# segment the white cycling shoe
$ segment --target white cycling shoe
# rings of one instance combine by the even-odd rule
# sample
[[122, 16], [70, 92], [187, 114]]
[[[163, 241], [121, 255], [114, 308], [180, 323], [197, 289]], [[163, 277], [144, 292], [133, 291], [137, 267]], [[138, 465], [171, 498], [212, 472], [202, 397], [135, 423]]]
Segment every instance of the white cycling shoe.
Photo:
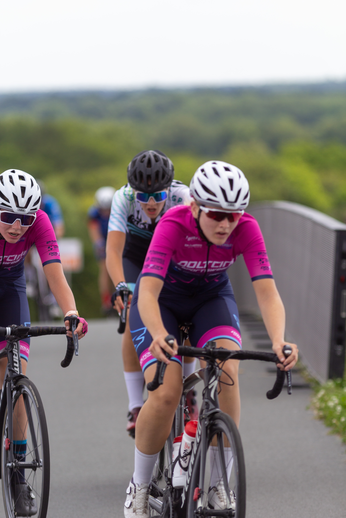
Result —
[[149, 485], [142, 485], [134, 484], [132, 479], [126, 491], [127, 495], [126, 500], [124, 506], [124, 518], [134, 518], [136, 517], [149, 518]]
[[[228, 502], [227, 496], [223, 482], [223, 481], [219, 480], [216, 485], [209, 489], [208, 496], [208, 501], [210, 509], [221, 510], [227, 508]], [[236, 507], [235, 496], [232, 490], [229, 496], [230, 504], [230, 508], [235, 511]]]

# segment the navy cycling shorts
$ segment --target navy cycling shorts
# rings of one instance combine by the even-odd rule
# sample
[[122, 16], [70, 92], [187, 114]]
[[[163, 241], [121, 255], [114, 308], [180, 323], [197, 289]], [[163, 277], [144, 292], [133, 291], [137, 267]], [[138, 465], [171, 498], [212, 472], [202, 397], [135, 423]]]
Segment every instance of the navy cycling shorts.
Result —
[[123, 257], [122, 261], [123, 263], [123, 269], [126, 283], [129, 289], [133, 292], [134, 292], [135, 286], [143, 265], [140, 265], [128, 259]]
[[[186, 323], [191, 323], [189, 338], [192, 346], [203, 348], [209, 340], [228, 339], [234, 341], [241, 349], [241, 337], [238, 310], [230, 282], [228, 281], [218, 286], [216, 290], [203, 291], [192, 297], [178, 295], [164, 288], [160, 294], [159, 301], [161, 316], [165, 327], [177, 340], [179, 345], [179, 325]], [[150, 365], [158, 361], [148, 351], [152, 338], [141, 320], [138, 309], [138, 283], [131, 302], [130, 321], [130, 326], [132, 338], [143, 371]], [[177, 356], [171, 359], [181, 364], [181, 357]]]
[[[7, 327], [13, 324], [30, 326], [30, 315], [29, 306], [26, 293], [26, 284], [24, 275], [15, 281], [6, 281], [5, 279], [1, 279], [0, 288], [0, 327]], [[20, 340], [20, 351], [21, 357], [28, 361], [30, 344], [30, 338]], [[6, 341], [0, 341], [0, 351], [6, 346]]]

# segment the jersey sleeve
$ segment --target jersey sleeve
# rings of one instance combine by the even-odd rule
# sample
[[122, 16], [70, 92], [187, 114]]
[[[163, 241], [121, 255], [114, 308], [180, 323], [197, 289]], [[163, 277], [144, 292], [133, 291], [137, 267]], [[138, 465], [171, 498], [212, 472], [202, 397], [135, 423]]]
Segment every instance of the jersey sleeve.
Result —
[[145, 259], [142, 271], [142, 276], [152, 276], [164, 281], [174, 251], [179, 244], [181, 235], [180, 227], [174, 219], [174, 209], [171, 209], [168, 214], [165, 214], [157, 226], [152, 239]]
[[263, 236], [257, 221], [252, 217], [246, 220], [239, 228], [241, 243], [243, 257], [252, 281], [267, 278], [273, 278], [273, 275], [269, 261]]
[[181, 182], [174, 179], [171, 185], [169, 193], [170, 201], [169, 206], [172, 207], [176, 205], [185, 204], [190, 202], [191, 198], [190, 191], [189, 187], [188, 187]]
[[124, 186], [115, 193], [113, 198], [111, 212], [108, 225], [108, 232], [113, 231], [127, 232], [127, 221], [130, 211], [131, 204], [134, 199], [132, 191], [128, 186]]
[[36, 220], [34, 229], [35, 231], [34, 241], [41, 260], [43, 266], [48, 264], [57, 262], [59, 263], [61, 262], [59, 249], [57, 241], [53, 227], [51, 223], [47, 214], [42, 211], [38, 211], [38, 215]]

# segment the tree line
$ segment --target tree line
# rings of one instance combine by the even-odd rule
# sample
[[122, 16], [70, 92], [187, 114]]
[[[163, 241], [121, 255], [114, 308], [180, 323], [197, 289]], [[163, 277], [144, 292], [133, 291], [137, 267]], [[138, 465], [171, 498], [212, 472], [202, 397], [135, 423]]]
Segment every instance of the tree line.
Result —
[[64, 212], [67, 236], [79, 236], [83, 241], [85, 256], [85, 270], [73, 276], [73, 286], [80, 309], [88, 318], [98, 316], [97, 270], [86, 228], [86, 216], [97, 188], [106, 184], [118, 188], [126, 182], [126, 166], [136, 153], [146, 148], [160, 149], [171, 158], [175, 166], [176, 178], [188, 184], [196, 168], [206, 160], [215, 159], [225, 160], [241, 168], [250, 181], [251, 202], [278, 199], [297, 202], [314, 208], [346, 222], [346, 85], [326, 85], [293, 87], [241, 88], [232, 89], [154, 90], [131, 92], [88, 92], [57, 94], [29, 94], [0, 96], [0, 169], [19, 168], [44, 181], [48, 191], [58, 199]]

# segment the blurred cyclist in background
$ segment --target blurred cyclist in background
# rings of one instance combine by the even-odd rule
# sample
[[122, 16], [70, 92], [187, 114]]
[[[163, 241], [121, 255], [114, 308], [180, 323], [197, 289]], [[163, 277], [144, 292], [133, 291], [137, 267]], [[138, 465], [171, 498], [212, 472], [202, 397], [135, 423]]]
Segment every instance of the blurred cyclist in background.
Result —
[[112, 310], [111, 295], [114, 289], [112, 282], [107, 270], [105, 261], [106, 255], [106, 244], [108, 229], [108, 225], [111, 209], [112, 201], [115, 191], [112, 187], [106, 186], [98, 189], [95, 194], [95, 202], [88, 212], [88, 229], [90, 238], [93, 244], [94, 252], [95, 257], [98, 263], [99, 271], [98, 284], [101, 301], [102, 312], [106, 315], [110, 315], [115, 312]]
[[[159, 151], [147, 150], [136, 155], [129, 164], [127, 171], [128, 184], [119, 189], [114, 196], [109, 224], [106, 252], [106, 263], [108, 271], [116, 288], [113, 297], [115, 310], [120, 313], [123, 308], [123, 290], [128, 289], [133, 292], [138, 277], [142, 269], [145, 257], [156, 226], [164, 213], [173, 206], [190, 202], [189, 188], [178, 181], [174, 180], [174, 168], [170, 159], [163, 153]], [[143, 396], [144, 378], [132, 340], [129, 327], [127, 322], [122, 341], [122, 353], [124, 368], [124, 376], [129, 399], [127, 431], [131, 437], [135, 437], [135, 427], [138, 414], [143, 404]], [[195, 419], [198, 411], [195, 391], [190, 391], [187, 398], [187, 402], [191, 419]], [[194, 369], [195, 361], [192, 357], [184, 363], [184, 376], [188, 376]]]
[[[30, 250], [25, 259], [25, 274], [27, 282], [27, 292], [29, 297], [39, 297], [41, 302], [37, 302], [39, 307], [38, 312], [38, 316], [39, 320], [45, 320], [57, 318], [62, 318], [61, 310], [55, 298], [50, 289], [43, 271], [42, 265], [39, 256], [34, 249]], [[59, 202], [54, 197], [47, 193], [44, 181], [36, 180], [41, 190], [41, 202], [40, 209], [47, 214], [52, 225], [57, 239], [62, 238], [65, 231], [64, 220]]]
[[45, 185], [41, 180], [38, 180], [38, 183], [41, 189], [42, 199], [40, 209], [46, 212], [52, 224], [57, 239], [63, 237], [65, 230], [64, 221], [62, 213], [61, 208], [58, 202], [54, 197], [47, 193]]

